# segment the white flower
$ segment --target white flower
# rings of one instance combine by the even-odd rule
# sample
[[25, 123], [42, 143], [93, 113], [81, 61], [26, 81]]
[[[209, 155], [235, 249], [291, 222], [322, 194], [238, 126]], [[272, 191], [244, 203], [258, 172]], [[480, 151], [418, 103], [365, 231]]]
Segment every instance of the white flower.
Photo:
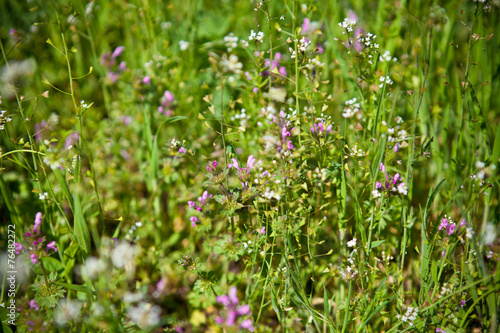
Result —
[[82, 303], [78, 301], [70, 299], [66, 299], [59, 302], [60, 306], [56, 308], [55, 313], [55, 319], [56, 323], [60, 326], [64, 326], [67, 322], [78, 320], [80, 316], [80, 310], [82, 306]]
[[408, 191], [407, 187], [405, 183], [400, 183], [399, 185], [398, 183], [397, 190], [400, 194], [407, 195]]
[[257, 42], [262, 42], [264, 37], [264, 33], [262, 32], [255, 33], [252, 29], [249, 38], [249, 40], [255, 40]]
[[183, 51], [184, 51], [188, 48], [190, 43], [187, 41], [182, 40], [180, 41], [179, 42], [180, 50]]
[[372, 194], [374, 198], [378, 198], [382, 196], [381, 195], [377, 190], [373, 190], [372, 193]]
[[351, 241], [347, 242], [347, 246], [350, 247], [355, 247], [356, 245], [357, 239], [355, 238], [354, 237]]
[[134, 307], [130, 307], [127, 312], [131, 320], [135, 323], [142, 328], [146, 328], [158, 325], [160, 321], [161, 308], [159, 306], [150, 304], [151, 303], [147, 303], [141, 302], [138, 306]]
[[492, 245], [496, 238], [496, 233], [495, 226], [491, 223], [487, 222], [484, 229], [483, 240], [483, 244], [486, 245]]
[[120, 268], [131, 265], [137, 254], [137, 248], [127, 242], [123, 242], [116, 246], [113, 250], [111, 257], [112, 262], [115, 267]]
[[86, 259], [83, 269], [82, 273], [87, 277], [92, 280], [97, 279], [101, 272], [103, 272], [106, 268], [106, 266], [104, 262], [99, 258], [94, 257], [90, 257]]

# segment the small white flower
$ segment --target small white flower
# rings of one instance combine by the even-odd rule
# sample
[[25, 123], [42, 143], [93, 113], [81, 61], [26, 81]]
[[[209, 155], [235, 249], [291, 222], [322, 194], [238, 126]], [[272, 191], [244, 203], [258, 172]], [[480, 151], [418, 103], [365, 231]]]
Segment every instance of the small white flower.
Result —
[[189, 47], [190, 43], [187, 41], [182, 40], [180, 41], [179, 42], [180, 50], [183, 51], [184, 51]]
[[348, 245], [346, 246], [351, 247], [355, 247], [356, 245], [357, 240], [358, 239], [354, 238], [346, 244]]
[[378, 198], [382, 196], [381, 195], [377, 190], [373, 190], [372, 193], [372, 194], [374, 198]]

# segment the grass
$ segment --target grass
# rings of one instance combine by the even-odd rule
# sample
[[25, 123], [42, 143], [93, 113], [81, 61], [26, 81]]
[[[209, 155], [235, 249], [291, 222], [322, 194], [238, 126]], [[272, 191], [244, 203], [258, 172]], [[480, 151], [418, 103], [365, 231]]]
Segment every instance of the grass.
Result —
[[[499, 332], [499, 318], [498, 162], [500, 155], [499, 106], [497, 12], [497, 2], [283, 1], [76, 1], [8, 1], [0, 4], [1, 94], [0, 139], [0, 215], [2, 235], [2, 303], [15, 302], [18, 312], [12, 319], [8, 308], [0, 307], [3, 331], [133, 332], [272, 332]], [[13, 290], [10, 286], [8, 269], [17, 271]]]

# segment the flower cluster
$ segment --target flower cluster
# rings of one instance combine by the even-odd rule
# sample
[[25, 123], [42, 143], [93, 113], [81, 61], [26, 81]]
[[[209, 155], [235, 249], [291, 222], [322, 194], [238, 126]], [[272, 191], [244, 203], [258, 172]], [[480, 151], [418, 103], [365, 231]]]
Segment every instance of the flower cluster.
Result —
[[[207, 192], [209, 191], [204, 191], [202, 195], [199, 197], [197, 202], [192, 201], [188, 201], [188, 204], [189, 208], [197, 211], [202, 212], [202, 207], [206, 206], [208, 199], [213, 196]], [[199, 221], [200, 221], [198, 217], [194, 216], [191, 216], [190, 219], [191, 223], [194, 228]]]
[[466, 234], [466, 237], [470, 239], [473, 236], [474, 232], [472, 228], [467, 226], [469, 225], [467, 223], [464, 217], [457, 226], [454, 222], [452, 218], [446, 215], [445, 216], [445, 217], [441, 219], [441, 222], [438, 228], [439, 232], [440, 231], [442, 230], [446, 232], [448, 236], [450, 236], [456, 232], [460, 230], [465, 230]]
[[49, 251], [57, 252], [56, 242], [54, 241], [50, 242], [45, 245], [45, 237], [41, 232], [42, 216], [42, 212], [37, 212], [35, 219], [34, 224], [25, 235], [25, 240], [29, 245], [24, 246], [23, 244], [19, 243], [15, 243], [15, 254], [24, 253], [28, 253], [33, 264], [37, 264], [41, 258], [47, 256], [49, 253]]
[[317, 123], [314, 123], [312, 128], [311, 126], [310, 129], [311, 133], [316, 134], [319, 136], [323, 135], [324, 134], [332, 134], [333, 132], [331, 123], [330, 125], [329, 125], [325, 128], [324, 124], [321, 122]]
[[[229, 293], [226, 295], [217, 296], [216, 300], [225, 307], [225, 317], [221, 316], [216, 318], [216, 322], [222, 325], [229, 327], [234, 327], [240, 317], [249, 316], [251, 315], [250, 306], [246, 304], [244, 305], [239, 305], [239, 300], [237, 294], [237, 288], [233, 286], [229, 289]], [[252, 320], [249, 318], [242, 320], [239, 324], [239, 328], [253, 332], [255, 329]]]
[[414, 307], [408, 307], [405, 314], [403, 315], [398, 314], [398, 315], [395, 316], [402, 321], [409, 324], [411, 326], [413, 326], [414, 323], [413, 322], [417, 319], [418, 313], [418, 308]]
[[271, 75], [270, 74], [270, 72], [272, 73], [276, 70], [279, 74], [283, 76], [287, 76], [287, 72], [285, 67], [284, 66], [280, 66], [280, 62], [282, 57], [282, 55], [279, 51], [275, 54], [274, 60], [271, 61], [270, 59], [266, 58], [264, 64], [266, 68], [270, 68], [270, 70], [267, 70], [263, 73], [267, 76]]
[[345, 30], [343, 33], [344, 34], [352, 32], [355, 25], [356, 25], [356, 21], [354, 19], [350, 18], [345, 18], [343, 22], [337, 24]]
[[407, 185], [403, 181], [399, 173], [396, 173], [393, 177], [389, 177], [385, 166], [382, 162], [380, 165], [380, 171], [384, 172], [385, 180], [385, 184], [379, 183], [381, 182], [376, 182], [376, 189], [372, 191], [373, 198], [377, 198], [381, 196], [381, 193], [378, 191], [388, 191], [394, 193], [398, 193], [403, 195], [407, 195], [408, 191]]
[[12, 119], [8, 116], [4, 115], [6, 114], [6, 112], [5, 110], [1, 110], [0, 113], [0, 130], [4, 130], [5, 126], [5, 124], [11, 121]]
[[232, 168], [236, 169], [237, 174], [240, 181], [246, 185], [248, 181], [250, 170], [253, 168], [256, 161], [252, 154], [250, 155], [247, 160], [247, 164], [245, 168], [240, 168], [238, 161], [234, 158], [232, 159], [232, 163], [228, 164], [228, 168]]
[[249, 37], [249, 40], [255, 40], [257, 42], [262, 42], [264, 37], [264, 33], [259, 31], [260, 32], [256, 33], [252, 30], [251, 29], [251, 33]]
[[125, 50], [125, 46], [118, 46], [112, 53], [108, 52], [101, 56], [101, 65], [105, 66], [108, 70], [108, 77], [113, 84], [117, 82], [122, 72], [127, 70], [126, 62], [121, 61], [116, 68], [117, 59]]
[[172, 112], [170, 108], [174, 101], [174, 97], [172, 93], [168, 90], [166, 90], [163, 95], [160, 102], [161, 106], [158, 107], [158, 112], [170, 116]]
[[345, 102], [345, 106], [346, 105], [343, 110], [342, 115], [345, 118], [352, 118], [355, 114], [359, 112], [360, 108], [360, 104], [361, 103], [357, 102], [357, 98], [353, 98]]

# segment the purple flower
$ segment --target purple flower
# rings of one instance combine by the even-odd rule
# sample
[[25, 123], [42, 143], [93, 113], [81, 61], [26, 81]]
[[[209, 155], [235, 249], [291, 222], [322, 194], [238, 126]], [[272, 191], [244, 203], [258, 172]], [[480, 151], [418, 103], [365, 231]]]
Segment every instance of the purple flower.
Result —
[[187, 153], [187, 151], [184, 147], [180, 147], [178, 151], [178, 153], [184, 154], [182, 153]]
[[260, 230], [260, 234], [264, 234], [262, 235], [266, 234], [266, 227], [262, 227]]
[[250, 331], [250, 332], [254, 332], [255, 328], [254, 329], [253, 323], [251, 319], [244, 319], [240, 325], [240, 326], [242, 329], [246, 329]]
[[30, 257], [33, 264], [37, 264], [38, 263], [38, 259], [36, 255], [37, 254], [31, 254], [31, 255]]
[[31, 309], [35, 309], [37, 311], [41, 310], [40, 309], [38, 305], [37, 304], [34, 299], [29, 302], [30, 308]]
[[447, 219], [446, 218], [442, 218], [442, 221], [440, 225], [438, 230], [440, 231], [444, 228], [447, 228], [449, 223]]
[[199, 220], [196, 216], [192, 216], [190, 219], [190, 220], [192, 223], [192, 227], [196, 227], [196, 223], [200, 221]]
[[[237, 296], [237, 290], [234, 286], [229, 289], [228, 295], [221, 295], [216, 298], [217, 302], [225, 306], [227, 311], [226, 320], [221, 317], [216, 318], [216, 321], [220, 324], [224, 324], [232, 328], [236, 323], [238, 317], [242, 316], [251, 315], [250, 305], [244, 305], [238, 306], [239, 300]], [[251, 319], [244, 319], [239, 327], [253, 332], [254, 328]]]
[[468, 227], [468, 225], [465, 219], [466, 218], [463, 218], [460, 223], [459, 226], [460, 229], [462, 226]]
[[118, 72], [122, 72], [127, 70], [126, 62], [122, 61], [119, 65], [118, 70]]
[[383, 186], [380, 182], [376, 182], [375, 188], [376, 187], [378, 189], [384, 188], [383, 187]]
[[214, 173], [218, 170], [217, 169], [218, 165], [216, 161], [211, 161], [209, 162], [208, 162], [206, 167], [207, 171]]
[[446, 333], [446, 331], [440, 328], [436, 328], [436, 332], [439, 333]]
[[118, 46], [113, 52], [111, 56], [112, 59], [116, 59], [119, 56], [124, 52], [125, 48], [124, 46]]
[[397, 174], [395, 175], [393, 180], [393, 184], [396, 184], [397, 182], [402, 180], [399, 173], [395, 173]]
[[253, 155], [251, 155], [248, 157], [247, 164], [247, 168], [246, 166], [247, 172], [247, 173], [252, 169], [256, 161]]
[[452, 235], [454, 232], [456, 228], [456, 225], [453, 223], [449, 223], [451, 224], [448, 224], [446, 228], [447, 232], [448, 235]]
[[15, 253], [18, 254], [22, 251], [26, 250], [25, 249], [23, 245], [19, 243], [16, 242], [15, 245]]
[[145, 76], [142, 81], [143, 84], [149, 85], [151, 84], [151, 80], [150, 76]]
[[47, 250], [51, 249], [55, 251], [53, 252], [57, 252], [56, 243], [55, 241], [51, 241], [53, 242], [49, 242], [46, 247], [47, 247]]
[[79, 139], [79, 133], [77, 132], [71, 134], [66, 138], [64, 146], [66, 150], [67, 149], [71, 146], [78, 143]]

